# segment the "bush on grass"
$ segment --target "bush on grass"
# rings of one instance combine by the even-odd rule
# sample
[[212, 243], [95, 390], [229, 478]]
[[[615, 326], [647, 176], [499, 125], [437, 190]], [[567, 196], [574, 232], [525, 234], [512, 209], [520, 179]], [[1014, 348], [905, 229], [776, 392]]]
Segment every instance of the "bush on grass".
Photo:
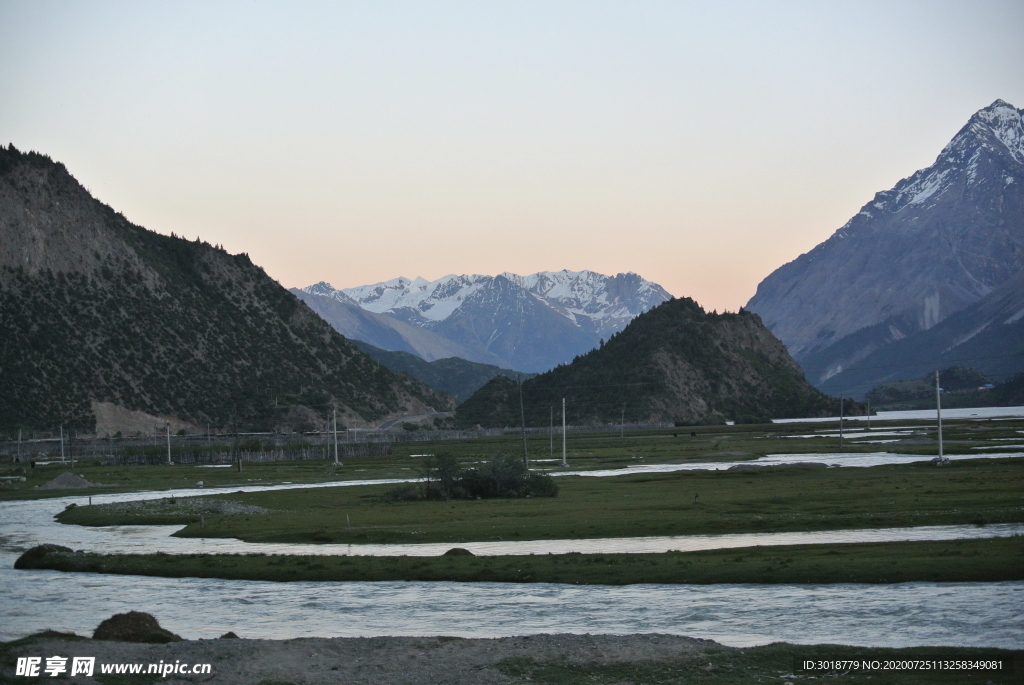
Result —
[[517, 456], [498, 456], [474, 468], [461, 468], [455, 458], [448, 455], [441, 454], [425, 458], [423, 466], [423, 481], [421, 485], [404, 485], [387, 492], [382, 499], [386, 501], [473, 499], [531, 497], [555, 497], [560, 489], [549, 475], [529, 471]]

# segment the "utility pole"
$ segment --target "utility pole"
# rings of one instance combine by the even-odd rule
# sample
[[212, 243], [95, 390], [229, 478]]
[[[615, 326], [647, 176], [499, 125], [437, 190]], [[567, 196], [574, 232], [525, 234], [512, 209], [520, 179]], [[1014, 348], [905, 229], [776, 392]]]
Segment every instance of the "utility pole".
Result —
[[523, 449], [523, 459], [524, 467], [528, 469], [529, 465], [525, 429], [525, 417], [522, 393], [522, 385], [521, 376], [517, 373], [517, 378], [519, 394], [519, 399], [521, 414], [521, 430]]
[[870, 399], [867, 399], [867, 430], [870, 431], [871, 429], [871, 416]]
[[19, 428], [18, 433], [18, 458], [19, 464], [21, 461], [21, 452], [22, 434], [22, 430], [23, 429]]
[[567, 467], [566, 446], [566, 427], [565, 404], [565, 399], [563, 396], [562, 401], [562, 466]]
[[237, 460], [238, 471], [242, 472], [242, 464], [238, 432], [237, 423], [237, 414], [236, 416], [237, 409], [235, 404], [233, 404], [232, 419], [233, 443], [233, 451]]
[[839, 449], [842, 450], [843, 448], [843, 431], [844, 409], [844, 399], [842, 394], [840, 397], [841, 404], [840, 405], [840, 422], [839, 445]]
[[63, 465], [65, 459], [64, 446], [64, 442], [63, 427], [61, 424], [60, 429], [60, 437], [61, 457], [61, 461]]
[[336, 413], [336, 409], [335, 407], [333, 413], [334, 453], [334, 465], [339, 466], [338, 453], [337, 425]]
[[[549, 421], [550, 419], [549, 428], [549, 459], [553, 457], [553, 406], [549, 406], [550, 414]], [[20, 431], [19, 434], [20, 437]]]
[[623, 407], [620, 419], [620, 439], [625, 437], [624, 436], [624, 407]]
[[937, 369], [935, 373], [936, 385], [936, 397], [937, 417], [938, 439], [938, 454], [940, 461], [943, 457], [943, 443], [942, 432], [941, 409], [941, 390], [939, 382], [939, 372]]
[[170, 465], [172, 464], [171, 455], [171, 442], [169, 430], [169, 422], [165, 423], [166, 430], [167, 452], [167, 464]]

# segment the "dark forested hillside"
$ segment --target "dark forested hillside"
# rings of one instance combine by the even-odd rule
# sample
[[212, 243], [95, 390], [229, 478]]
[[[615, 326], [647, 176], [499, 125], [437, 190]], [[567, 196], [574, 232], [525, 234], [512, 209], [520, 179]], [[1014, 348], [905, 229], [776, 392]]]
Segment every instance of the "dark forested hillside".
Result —
[[[782, 345], [751, 312], [708, 314], [692, 299], [682, 298], [664, 303], [637, 318], [604, 345], [564, 365], [524, 382], [522, 389], [527, 425], [548, 425], [552, 406], [558, 413], [563, 396], [567, 402], [567, 420], [572, 424], [627, 421], [697, 423], [827, 415], [838, 412], [838, 403], [812, 387]], [[519, 424], [518, 386], [503, 376], [498, 376], [457, 409], [457, 420], [461, 425], [506, 426]]]
[[400, 413], [451, 409], [453, 400], [415, 380], [381, 368], [242, 254], [232, 255], [207, 243], [160, 235], [134, 225], [114, 210], [92, 198], [63, 166], [40, 154], [18, 152], [12, 145], [0, 154], [0, 428], [74, 425], [87, 430], [93, 426], [92, 402], [109, 402], [130, 409], [196, 422], [261, 428], [317, 422], [336, 405], [340, 422], [359, 424]]
[[537, 374], [523, 373], [493, 365], [479, 363], [456, 357], [451, 357], [428, 361], [408, 352], [383, 350], [363, 341], [353, 340], [353, 344], [372, 358], [394, 371], [407, 373], [438, 391], [450, 394], [458, 401], [465, 401], [479, 388], [496, 376], [531, 378]]

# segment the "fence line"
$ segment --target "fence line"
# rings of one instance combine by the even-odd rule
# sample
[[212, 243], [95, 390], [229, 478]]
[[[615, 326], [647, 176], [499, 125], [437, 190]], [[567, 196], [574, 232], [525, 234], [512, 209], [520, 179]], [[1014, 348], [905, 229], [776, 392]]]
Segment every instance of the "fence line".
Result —
[[[171, 435], [172, 459], [175, 463], [228, 463], [240, 451], [244, 455], [284, 454], [283, 460], [333, 458], [334, 434], [321, 432], [300, 434], [253, 433], [234, 435]], [[401, 429], [354, 429], [338, 432], [339, 456], [388, 456], [392, 444], [472, 439], [486, 437], [519, 436], [522, 429], [516, 427], [485, 429], [435, 429], [408, 431]], [[115, 460], [119, 464], [166, 463], [167, 436], [156, 435], [115, 439], [64, 437], [65, 458]], [[0, 440], [0, 459], [7, 461], [18, 460], [19, 448], [22, 462], [59, 458], [61, 453], [60, 440], [52, 437], [23, 439], [19, 447], [16, 436], [12, 439]], [[673, 426], [669, 423], [642, 424], [641, 423], [566, 426], [566, 433], [615, 432], [622, 430], [665, 429]], [[548, 435], [550, 427], [528, 427], [524, 430], [529, 436]], [[260, 449], [237, 449], [254, 440], [260, 443]], [[561, 435], [561, 426], [554, 426], [554, 434]], [[380, 450], [368, 446], [387, 446]], [[270, 458], [254, 458], [264, 462]]]
[[[242, 451], [235, 454], [220, 452], [184, 452], [172, 453], [171, 457], [172, 463], [185, 465], [192, 464], [200, 465], [231, 464], [239, 460], [244, 463], [255, 462], [313, 460], [321, 460], [333, 458], [333, 451], [329, 457], [320, 448], [303, 448], [295, 450]], [[339, 446], [339, 458], [378, 456], [388, 456], [392, 453], [390, 444], [355, 444]], [[167, 463], [167, 455], [145, 454], [147, 455], [105, 455], [102, 459], [103, 465], [158, 465]]]

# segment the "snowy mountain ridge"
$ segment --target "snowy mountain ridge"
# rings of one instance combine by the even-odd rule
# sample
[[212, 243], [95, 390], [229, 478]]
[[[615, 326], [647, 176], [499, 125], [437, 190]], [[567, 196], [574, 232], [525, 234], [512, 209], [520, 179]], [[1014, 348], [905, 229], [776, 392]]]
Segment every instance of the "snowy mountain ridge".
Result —
[[[933, 163], [877, 194], [843, 226], [810, 251], [776, 270], [762, 281], [747, 308], [759, 314], [819, 387], [834, 390], [849, 381], [851, 368], [887, 346], [933, 328], [956, 313], [971, 307], [1024, 270], [1024, 111], [1000, 100], [976, 112], [942, 149]], [[972, 328], [942, 337], [947, 344], [978, 335]], [[921, 375], [903, 362], [891, 372], [909, 378]], [[965, 315], [945, 328], [975, 319]], [[917, 361], [930, 364], [938, 359]]]
[[388, 316], [444, 335], [463, 344], [475, 345], [494, 353], [520, 370], [539, 371], [570, 360], [577, 354], [587, 351], [623, 328], [636, 316], [671, 298], [664, 288], [631, 272], [609, 276], [588, 270], [578, 271], [561, 270], [522, 275], [506, 272], [493, 276], [476, 274], [448, 275], [433, 281], [401, 277], [378, 283], [336, 290], [325, 281], [303, 288], [304, 292], [355, 304], [367, 311]]
[[961, 179], [966, 187], [986, 183], [1007, 185], [1024, 181], [1005, 171], [995, 179], [986, 174], [978, 175], [979, 166], [985, 155], [1007, 158], [1024, 165], [1024, 112], [1001, 100], [997, 100], [989, 106], [975, 113], [968, 122], [942, 150], [933, 164], [899, 181], [893, 188], [876, 193], [873, 199], [862, 207], [860, 212], [834, 233], [830, 240], [838, 240], [849, 237], [851, 233], [882, 213], [895, 214], [910, 206], [927, 209], [935, 205], [944, 194], [958, 189]]
[[387, 313], [428, 328], [432, 323], [446, 320], [467, 300], [492, 285], [495, 279], [503, 278], [546, 304], [578, 326], [591, 322], [600, 333], [615, 333], [637, 315], [672, 297], [662, 287], [631, 272], [611, 277], [588, 270], [578, 271], [545, 271], [523, 276], [506, 271], [497, 276], [479, 275], [447, 275], [431, 282], [419, 276], [414, 279], [400, 277], [374, 284], [334, 290], [326, 281], [306, 287], [303, 291], [357, 304], [364, 309], [376, 313]]

